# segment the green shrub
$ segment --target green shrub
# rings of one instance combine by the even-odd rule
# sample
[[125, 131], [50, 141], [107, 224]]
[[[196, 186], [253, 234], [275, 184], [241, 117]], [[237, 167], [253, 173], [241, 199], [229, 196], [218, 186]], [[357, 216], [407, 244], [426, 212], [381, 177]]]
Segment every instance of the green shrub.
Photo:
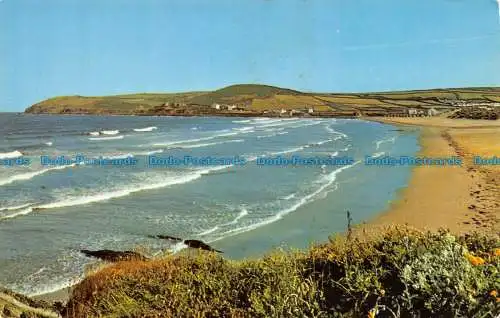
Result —
[[388, 230], [375, 237], [347, 239], [339, 236], [331, 239], [328, 243], [315, 246], [305, 252], [274, 252], [259, 260], [249, 261], [229, 261], [211, 253], [202, 253], [195, 256], [172, 256], [147, 262], [125, 262], [113, 265], [89, 276], [76, 287], [66, 309], [67, 317], [443, 317], [492, 317], [500, 312], [498, 295], [500, 287], [500, 256], [495, 256], [494, 249], [500, 246], [500, 239], [474, 235], [457, 237], [445, 231], [424, 233], [404, 228]]

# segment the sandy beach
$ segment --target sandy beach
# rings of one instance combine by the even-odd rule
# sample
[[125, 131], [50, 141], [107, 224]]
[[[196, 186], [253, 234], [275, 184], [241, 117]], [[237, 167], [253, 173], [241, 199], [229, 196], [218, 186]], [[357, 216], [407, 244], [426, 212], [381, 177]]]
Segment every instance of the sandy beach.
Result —
[[390, 124], [399, 125], [422, 126], [422, 132], [420, 138], [421, 151], [418, 156], [427, 157], [444, 157], [459, 156], [463, 158], [463, 166], [422, 166], [414, 168], [408, 187], [402, 189], [398, 200], [392, 203], [388, 210], [368, 222], [368, 226], [379, 225], [404, 224], [421, 229], [435, 230], [441, 228], [447, 228], [456, 233], [463, 233], [477, 231], [485, 232], [494, 234], [499, 233], [500, 199], [500, 166], [479, 166], [473, 164], [473, 156], [477, 155], [487, 157], [500, 156], [500, 121], [474, 120], [455, 120], [438, 117], [424, 118], [370, 118], [369, 120]]

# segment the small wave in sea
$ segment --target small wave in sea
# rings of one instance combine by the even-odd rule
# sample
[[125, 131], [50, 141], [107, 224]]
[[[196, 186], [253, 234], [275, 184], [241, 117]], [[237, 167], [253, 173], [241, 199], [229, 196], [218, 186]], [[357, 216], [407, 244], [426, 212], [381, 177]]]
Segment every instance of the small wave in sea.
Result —
[[156, 126], [153, 126], [144, 128], [140, 128], [132, 129], [137, 132], [150, 132], [157, 129], [157, 127]]
[[0, 159], [10, 159], [17, 158], [23, 156], [23, 154], [19, 151], [12, 151], [14, 152], [0, 153]]
[[13, 218], [20, 216], [30, 214], [32, 211], [33, 213], [33, 208], [29, 207], [29, 208], [18, 210], [13, 210], [16, 212], [8, 213], [0, 213], [0, 220], [8, 219]]
[[232, 140], [217, 142], [208, 143], [204, 143], [188, 145], [179, 145], [176, 147], [180, 148], [185, 149], [197, 148], [206, 147], [224, 144], [231, 143], [240, 143], [245, 141], [242, 139], [235, 139], [237, 140]]
[[4, 179], [0, 179], [0, 186], [6, 185], [17, 181], [24, 181], [29, 180], [39, 175], [55, 170], [59, 170], [67, 168], [76, 166], [77, 165], [73, 164], [72, 165], [58, 166], [45, 169], [36, 171], [19, 174], [8, 177]]
[[375, 142], [376, 146], [376, 150], [378, 150], [383, 143], [389, 143], [389, 142], [394, 144], [395, 143], [396, 137], [391, 137], [391, 138], [380, 140]]
[[107, 130], [99, 132], [104, 135], [116, 135], [120, 133], [120, 131], [118, 130]]
[[124, 138], [124, 136], [114, 136], [110, 137], [95, 137], [88, 138], [89, 140], [94, 141], [98, 141], [115, 140], [119, 140]]

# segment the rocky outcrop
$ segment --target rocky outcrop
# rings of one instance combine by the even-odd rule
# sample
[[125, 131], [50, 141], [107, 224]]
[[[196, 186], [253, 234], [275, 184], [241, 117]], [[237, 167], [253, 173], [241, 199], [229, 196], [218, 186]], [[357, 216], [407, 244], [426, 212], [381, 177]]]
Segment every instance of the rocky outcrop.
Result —
[[[207, 244], [199, 240], [185, 240], [182, 242], [186, 245], [191, 248], [214, 252], [223, 253], [222, 251], [218, 250], [217, 250], [213, 248]], [[163, 239], [180, 242], [183, 239], [167, 235], [156, 235], [154, 236], [150, 236], [148, 237], [154, 238]]]
[[160, 239], [176, 241], [182, 241], [182, 239], [180, 238], [175, 237], [167, 235], [158, 235], [154, 236], [148, 236], [151, 238]]
[[201, 241], [197, 240], [184, 240], [184, 245], [185, 243], [188, 247], [198, 249], [214, 252], [223, 253], [222, 251], [218, 250], [217, 250], [213, 248], [207, 244]]
[[81, 250], [80, 252], [84, 254], [89, 257], [93, 257], [109, 262], [117, 262], [122, 261], [139, 260], [144, 261], [148, 259], [148, 258], [136, 252], [130, 251], [124, 251], [102, 250], [98, 250], [94, 251], [88, 250]]

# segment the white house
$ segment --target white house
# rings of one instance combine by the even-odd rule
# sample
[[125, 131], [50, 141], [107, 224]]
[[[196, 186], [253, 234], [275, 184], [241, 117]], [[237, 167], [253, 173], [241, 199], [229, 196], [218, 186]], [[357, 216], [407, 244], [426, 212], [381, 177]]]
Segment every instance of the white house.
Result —
[[427, 115], [430, 116], [434, 116], [438, 115], [439, 112], [434, 108], [431, 108], [427, 110]]
[[228, 110], [231, 111], [236, 110], [237, 106], [235, 105], [228, 105]]
[[217, 109], [215, 110], [220, 110], [221, 109], [221, 105], [217, 103], [213, 103], [215, 104], [212, 104], [212, 108]]
[[282, 108], [280, 112], [280, 114], [286, 114], [287, 112], [288, 111]]
[[418, 114], [418, 110], [416, 109], [411, 108], [407, 110], [407, 114], [410, 116], [416, 116]]
[[309, 108], [308, 111], [309, 115], [310, 114], [314, 113], [314, 109], [313, 108]]

